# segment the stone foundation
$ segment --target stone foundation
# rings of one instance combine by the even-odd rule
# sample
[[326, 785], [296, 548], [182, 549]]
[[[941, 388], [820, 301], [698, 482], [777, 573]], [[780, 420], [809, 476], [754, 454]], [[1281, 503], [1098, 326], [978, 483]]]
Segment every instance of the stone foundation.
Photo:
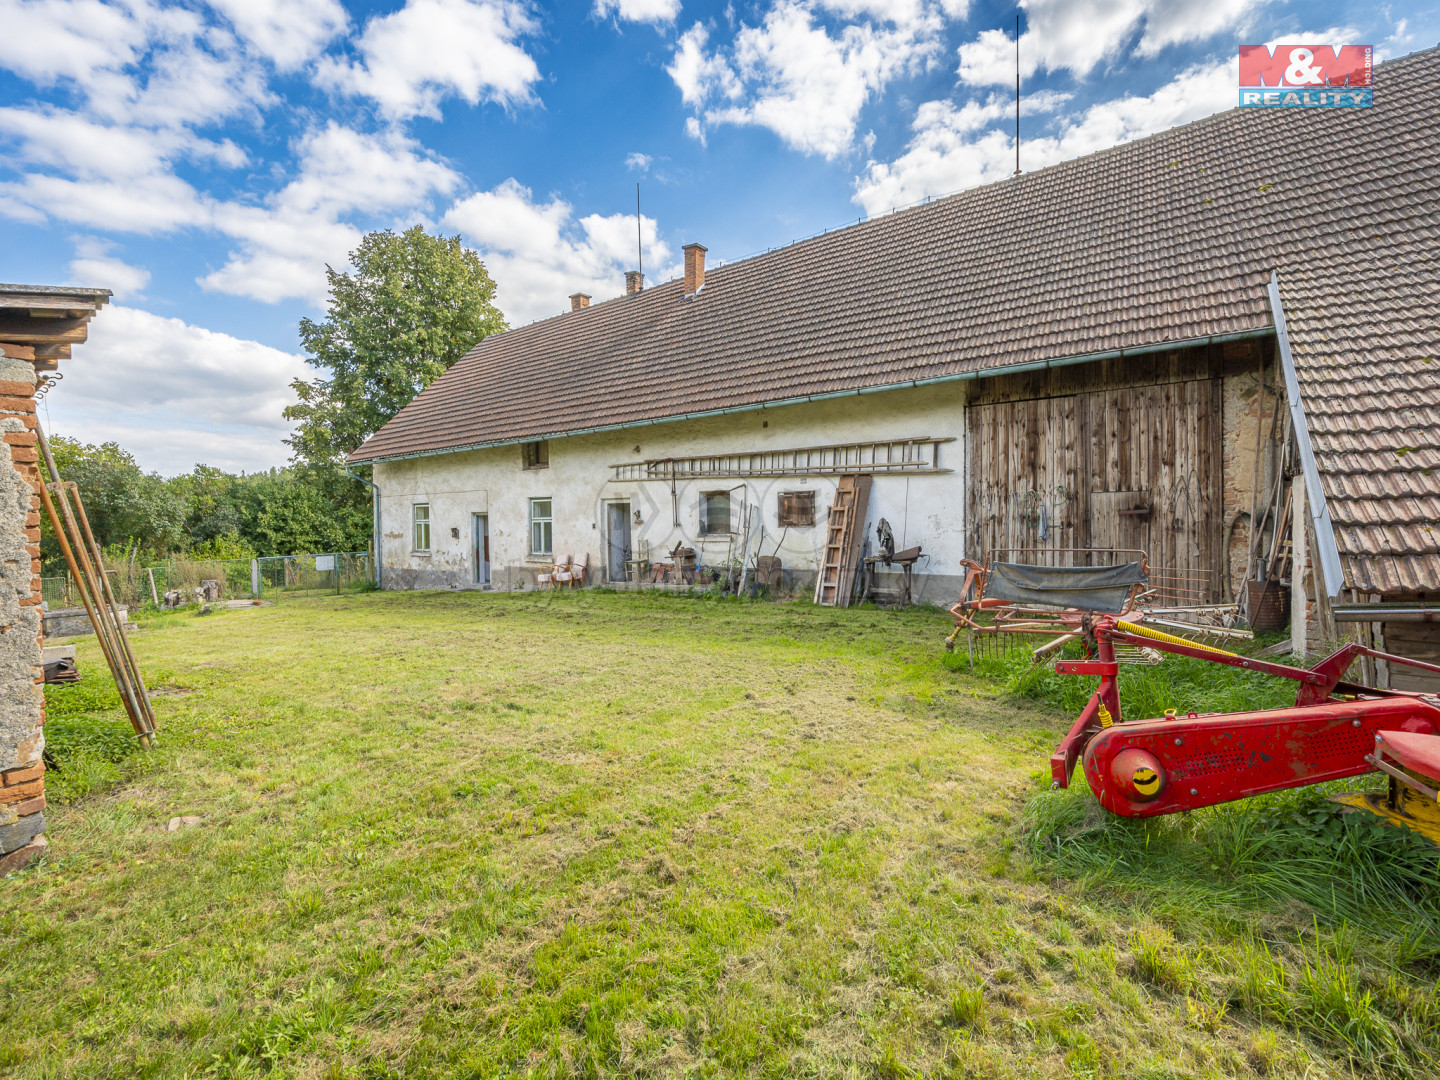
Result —
[[0, 477], [0, 665], [0, 873], [20, 869], [44, 851], [44, 710], [39, 546], [41, 512], [34, 394], [36, 378], [32, 363], [5, 355], [0, 358]]

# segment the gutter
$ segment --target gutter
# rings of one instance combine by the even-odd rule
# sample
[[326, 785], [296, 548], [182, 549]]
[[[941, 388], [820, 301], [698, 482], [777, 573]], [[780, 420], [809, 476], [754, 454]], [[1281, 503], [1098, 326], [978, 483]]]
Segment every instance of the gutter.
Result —
[[1273, 270], [1268, 289], [1279, 353], [1282, 365], [1292, 426], [1305, 480], [1307, 499], [1319, 556], [1319, 567], [1326, 597], [1333, 600], [1344, 586], [1344, 576], [1329, 510], [1311, 444], [1278, 285], [1278, 274]]
[[381, 493], [379, 488], [373, 481], [360, 476], [353, 472], [348, 465], [341, 465], [346, 474], [356, 480], [369, 486], [372, 490], [372, 507], [375, 572], [375, 585], [377, 589], [381, 587], [381, 569], [382, 565], [381, 546]]
[[1440, 605], [1403, 602], [1379, 602], [1337, 604], [1333, 606], [1333, 616], [1336, 622], [1440, 622]]
[[974, 380], [1196, 347], [1232, 341], [1271, 337], [1275, 332], [1274, 327], [1265, 326], [1253, 329], [1167, 341], [1159, 343], [969, 371], [954, 374], [819, 394], [803, 395], [751, 404], [669, 415], [663, 417], [544, 433], [532, 433], [521, 437], [464, 444], [426, 451], [350, 459], [351, 464], [372, 464], [413, 459], [516, 445], [541, 439], [554, 439], [609, 432], [815, 402]]

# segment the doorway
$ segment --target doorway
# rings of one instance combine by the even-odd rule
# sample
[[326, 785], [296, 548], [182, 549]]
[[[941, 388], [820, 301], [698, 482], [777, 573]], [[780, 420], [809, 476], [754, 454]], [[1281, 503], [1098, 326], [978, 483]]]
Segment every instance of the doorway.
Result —
[[473, 544], [473, 552], [476, 584], [485, 585], [491, 582], [490, 552], [489, 545], [488, 514], [472, 514]]
[[630, 504], [626, 502], [607, 502], [607, 577], [610, 582], [624, 582], [627, 578], [627, 563], [631, 558], [631, 517]]

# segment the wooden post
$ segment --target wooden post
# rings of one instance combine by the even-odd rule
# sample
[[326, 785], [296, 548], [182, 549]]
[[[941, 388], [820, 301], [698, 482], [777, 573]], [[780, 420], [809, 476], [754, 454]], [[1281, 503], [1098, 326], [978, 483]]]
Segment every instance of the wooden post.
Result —
[[147, 571], [152, 599], [157, 608], [161, 605], [158, 597], [158, 593], [153, 573], [153, 567], [149, 567]]
[[1291, 654], [1303, 657], [1307, 651], [1307, 596], [1305, 582], [1309, 559], [1309, 542], [1307, 534], [1307, 513], [1305, 479], [1303, 474], [1297, 474], [1292, 480], [1291, 510], [1292, 520], [1291, 619]]

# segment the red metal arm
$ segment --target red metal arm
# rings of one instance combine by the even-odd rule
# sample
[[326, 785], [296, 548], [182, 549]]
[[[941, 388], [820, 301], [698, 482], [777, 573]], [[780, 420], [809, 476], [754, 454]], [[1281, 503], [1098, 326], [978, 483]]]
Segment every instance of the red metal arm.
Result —
[[[1440, 666], [1393, 656], [1351, 642], [1309, 669], [1269, 662], [1188, 643], [1169, 635], [1154, 638], [1120, 629], [1115, 618], [1106, 615], [1085, 628], [1099, 659], [1056, 662], [1056, 673], [1100, 676], [1096, 693], [1051, 758], [1054, 787], [1066, 787], [1077, 763], [1083, 761], [1087, 782], [1107, 810], [1127, 816], [1153, 816], [1372, 771], [1370, 751], [1379, 732], [1393, 730], [1440, 734], [1440, 705], [1427, 695], [1357, 686], [1340, 681], [1354, 660], [1365, 655], [1439, 672]], [[1293, 680], [1300, 684], [1295, 707], [1237, 713], [1179, 716], [1121, 724], [1114, 645], [1118, 643], [1151, 648]], [[1352, 700], [1331, 700], [1338, 689], [1349, 694]]]

